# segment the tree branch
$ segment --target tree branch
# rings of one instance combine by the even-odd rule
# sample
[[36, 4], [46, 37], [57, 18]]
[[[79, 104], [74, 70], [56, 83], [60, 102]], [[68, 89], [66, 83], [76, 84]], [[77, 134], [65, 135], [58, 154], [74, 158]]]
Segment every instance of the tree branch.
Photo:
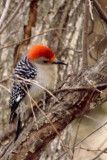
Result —
[[[62, 92], [56, 92], [55, 95], [59, 101], [60, 102], [54, 102], [53, 97], [47, 96], [46, 103], [46, 114], [56, 129], [59, 133], [71, 122], [78, 117], [79, 117], [87, 111], [96, 106], [106, 101], [107, 99], [107, 49], [97, 64], [88, 70], [87, 70], [83, 73], [81, 73], [77, 76], [72, 78], [72, 85], [71, 83], [68, 87], [72, 89], [66, 90]], [[57, 136], [57, 134], [55, 130], [45, 117], [38, 111], [36, 116], [37, 118], [38, 127], [39, 129], [37, 130], [35, 122], [36, 121], [32, 122], [32, 116], [29, 121], [28, 123], [27, 121], [27, 127], [24, 128], [17, 141], [10, 144], [10, 146], [6, 148], [6, 150], [1, 156], [1, 160], [7, 159], [12, 160], [14, 159], [19, 160], [21, 159], [26, 160], [30, 159], [31, 160], [37, 160], [37, 159], [40, 155], [42, 150], [45, 149], [46, 145], [53, 139]], [[72, 88], [78, 88], [86, 87], [88, 89], [75, 90], [73, 92]], [[94, 88], [90, 90], [89, 87]]]
[[84, 18], [84, 22], [83, 33], [82, 48], [83, 49], [82, 54], [83, 61], [82, 64], [83, 62], [82, 66], [83, 70], [87, 69], [88, 67], [88, 56], [87, 47], [88, 49], [87, 44], [88, 30], [88, 24], [89, 10], [89, 5], [88, 0], [85, 0], [85, 11], [84, 15], [85, 13]]
[[3, 22], [7, 14], [11, 0], [7, 0], [5, 6], [5, 7], [1, 16], [0, 21], [0, 29], [1, 27]]
[[104, 148], [104, 149], [97, 154], [94, 158], [90, 159], [91, 160], [95, 160], [101, 156], [106, 150], [107, 152], [107, 147]]
[[101, 18], [107, 23], [107, 15], [106, 15], [101, 7], [101, 6], [97, 0], [90, 0], [93, 2], [94, 6], [98, 12]]
[[0, 33], [1, 34], [8, 26], [15, 17], [19, 11], [20, 9], [23, 5], [25, 1], [26, 0], [21, 0], [19, 3], [19, 4], [14, 12], [10, 18], [5, 25], [1, 28]]

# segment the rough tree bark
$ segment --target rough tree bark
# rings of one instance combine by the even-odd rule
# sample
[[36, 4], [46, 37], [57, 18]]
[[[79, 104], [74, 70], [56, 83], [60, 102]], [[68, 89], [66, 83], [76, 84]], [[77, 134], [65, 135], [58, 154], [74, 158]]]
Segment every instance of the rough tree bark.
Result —
[[84, 73], [81, 73], [77, 76], [73, 77], [72, 82], [72, 84], [70, 79], [70, 85], [68, 85], [60, 90], [56, 90], [54, 94], [58, 100], [60, 102], [57, 102], [57, 101], [53, 103], [52, 97], [47, 97], [46, 107], [48, 111], [45, 115], [49, 118], [44, 117], [42, 113], [40, 113], [38, 117], [37, 115], [37, 120], [39, 129], [37, 131], [35, 121], [31, 124], [33, 120], [31, 119], [28, 125], [23, 131], [19, 138], [16, 142], [12, 142], [8, 148], [6, 148], [6, 152], [2, 155], [1, 160], [7, 159], [11, 160], [15, 159], [20, 160], [20, 159], [27, 160], [27, 159], [34, 160], [38, 159], [38, 158], [43, 150], [46, 146], [57, 134], [53, 127], [49, 122], [48, 119], [51, 121], [58, 132], [62, 131], [68, 124], [76, 118], [79, 117], [87, 111], [93, 108], [99, 104], [101, 104], [107, 100], [107, 76], [106, 78], [107, 72], [107, 49], [97, 64], [90, 69], [85, 71]]
[[[51, 125], [48, 121], [39, 110], [37, 116], [39, 129], [37, 132], [35, 122], [32, 117], [29, 120], [26, 125], [28, 125], [24, 129], [17, 142], [13, 144], [13, 138], [15, 131], [15, 126], [10, 126], [8, 122], [10, 111], [8, 106], [9, 96], [9, 92], [7, 92], [11, 87], [11, 80], [8, 79], [17, 63], [22, 56], [27, 54], [28, 49], [31, 45], [36, 44], [41, 44], [49, 46], [55, 53], [58, 58], [63, 60], [69, 65], [65, 68], [59, 68], [59, 77], [58, 81], [57, 88], [60, 87], [66, 77], [68, 77], [63, 87], [52, 92], [57, 97], [59, 101], [55, 101], [55, 99], [49, 95], [47, 95], [46, 100], [46, 108], [45, 112], [54, 125], [56, 129], [60, 132], [74, 120], [82, 116], [86, 112], [92, 108], [106, 101], [107, 97], [106, 86], [107, 88], [107, 50], [103, 56], [99, 61], [97, 61], [104, 51], [107, 46], [107, 39], [102, 30], [103, 30], [101, 25], [98, 20], [96, 21], [96, 17], [98, 18], [95, 13], [95, 19], [92, 23], [92, 33], [88, 38], [89, 65], [92, 66], [92, 61], [97, 64], [90, 69], [85, 71], [84, 73], [80, 72], [82, 58], [81, 57], [82, 31], [83, 27], [84, 9], [84, 4], [82, 0], [38, 0], [27, 1], [23, 0], [19, 2], [18, 0], [12, 1], [6, 1], [10, 3], [10, 9], [7, 8], [8, 13], [1, 27], [0, 31], [10, 19], [13, 15], [19, 6], [19, 10], [15, 16], [9, 24], [1, 34], [0, 43], [0, 98], [0, 110], [3, 114], [0, 114], [0, 134], [1, 146], [0, 144], [1, 159], [5, 160], [23, 159], [40, 159], [42, 152], [46, 147], [49, 142], [57, 136], [57, 134]], [[50, 156], [53, 147], [56, 152], [57, 150], [57, 145], [61, 140], [59, 137], [54, 144], [54, 147], [52, 143], [46, 156], [51, 159], [55, 159], [55, 156]], [[4, 9], [5, 1], [0, 1], [1, 7], [0, 12], [1, 16]], [[66, 134], [65, 139], [71, 136], [71, 127], [70, 129], [70, 133]], [[63, 160], [69, 159], [68, 154]], [[62, 146], [61, 152], [62, 154], [64, 149]], [[93, 14], [96, 10], [92, 10]], [[94, 30], [93, 28], [93, 24], [94, 22]], [[66, 133], [68, 132], [66, 128]]]

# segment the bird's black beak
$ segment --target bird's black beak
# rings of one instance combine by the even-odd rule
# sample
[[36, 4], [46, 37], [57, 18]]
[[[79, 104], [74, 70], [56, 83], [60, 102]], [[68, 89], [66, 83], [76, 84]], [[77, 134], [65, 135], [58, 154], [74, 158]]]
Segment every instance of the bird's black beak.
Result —
[[67, 64], [61, 61], [56, 59], [53, 63], [52, 61], [52, 64], [56, 64], [67, 65]]

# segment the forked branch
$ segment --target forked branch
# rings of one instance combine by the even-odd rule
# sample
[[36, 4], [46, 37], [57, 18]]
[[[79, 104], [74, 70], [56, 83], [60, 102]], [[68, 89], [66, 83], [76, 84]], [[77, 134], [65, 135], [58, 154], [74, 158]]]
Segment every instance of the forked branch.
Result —
[[[54, 102], [53, 98], [51, 97], [47, 97], [46, 102], [46, 114], [56, 129], [59, 133], [71, 122], [78, 117], [79, 117], [87, 111], [96, 106], [102, 103], [107, 100], [107, 93], [106, 95], [107, 89], [107, 49], [97, 64], [90, 69], [85, 71], [85, 72], [80, 74], [76, 77], [73, 77], [73, 85], [69, 86], [68, 85], [69, 89], [67, 91], [66, 89], [62, 92], [59, 91], [55, 93], [55, 95], [59, 101], [60, 102]], [[27, 124], [27, 127], [23, 129], [23, 130], [17, 141], [10, 144], [10, 146], [6, 148], [5, 152], [1, 155], [1, 160], [7, 159], [11, 160], [15, 159], [19, 160], [21, 159], [25, 160], [29, 159], [31, 160], [35, 159], [35, 160], [40, 156], [41, 152], [46, 146], [49, 142], [57, 136], [57, 134], [54, 128], [53, 127], [42, 113], [38, 111], [37, 119], [38, 127], [39, 128], [37, 131], [35, 121], [33, 122], [32, 123], [33, 119], [32, 117]], [[72, 90], [72, 88], [77, 88], [76, 90]], [[87, 89], [90, 87], [92, 89]], [[80, 90], [78, 89], [81, 88]]]

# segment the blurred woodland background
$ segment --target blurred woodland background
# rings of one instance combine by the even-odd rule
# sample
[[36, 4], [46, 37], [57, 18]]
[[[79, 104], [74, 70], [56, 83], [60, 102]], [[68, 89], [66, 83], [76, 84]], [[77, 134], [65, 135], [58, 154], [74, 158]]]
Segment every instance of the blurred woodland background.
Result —
[[[107, 88], [107, 21], [107, 0], [13, 0], [1, 0], [0, 3], [0, 114], [0, 159], [3, 160], [34, 160], [70, 160], [68, 159], [77, 160], [107, 160]], [[27, 55], [28, 49], [35, 44], [42, 44], [47, 46], [52, 49], [58, 59], [64, 61], [69, 65], [60, 67], [58, 72], [59, 76], [58, 81], [56, 85], [56, 89], [52, 92], [60, 101], [59, 106], [51, 96], [47, 95], [46, 108], [52, 106], [56, 107], [53, 114], [54, 118], [50, 119], [57, 130], [57, 132], [45, 118], [45, 124], [40, 125], [39, 130], [29, 128], [30, 124], [33, 123], [33, 115], [27, 123], [26, 128], [22, 133], [28, 133], [28, 138], [23, 140], [23, 136], [20, 135], [19, 140], [14, 143], [13, 141], [15, 134], [16, 126], [13, 124], [9, 124], [9, 114], [10, 116], [9, 101], [10, 91], [12, 84], [12, 73], [18, 62], [24, 55]], [[76, 89], [69, 91], [70, 87], [79, 88], [84, 81], [86, 81], [85, 86], [87, 83], [88, 89], [83, 92], [83, 91]], [[101, 73], [99, 74], [96, 81], [94, 75], [92, 79], [88, 77], [99, 64], [100, 66], [97, 71]], [[38, 119], [37, 114], [37, 123], [44, 116], [41, 112]], [[87, 90], [93, 86], [94, 90], [90, 94]], [[105, 51], [105, 64], [103, 64], [102, 56]], [[106, 69], [103, 73], [98, 70], [102, 67]], [[100, 88], [96, 88], [95, 85], [100, 85]], [[38, 143], [36, 143], [36, 138], [39, 138]], [[60, 112], [60, 106], [63, 106], [62, 110]], [[101, 82], [106, 85], [101, 86]], [[64, 109], [65, 100], [67, 101]], [[76, 97], [79, 97], [77, 103]], [[86, 77], [82, 75], [86, 73]], [[62, 88], [63, 92], [59, 92]], [[47, 110], [51, 115], [51, 111]], [[63, 116], [61, 115], [63, 110]], [[47, 137], [44, 137], [46, 133]], [[103, 75], [104, 82], [102, 79]], [[67, 100], [71, 98], [71, 100]], [[69, 108], [65, 108], [69, 106]], [[73, 107], [73, 111], [71, 111]]]

